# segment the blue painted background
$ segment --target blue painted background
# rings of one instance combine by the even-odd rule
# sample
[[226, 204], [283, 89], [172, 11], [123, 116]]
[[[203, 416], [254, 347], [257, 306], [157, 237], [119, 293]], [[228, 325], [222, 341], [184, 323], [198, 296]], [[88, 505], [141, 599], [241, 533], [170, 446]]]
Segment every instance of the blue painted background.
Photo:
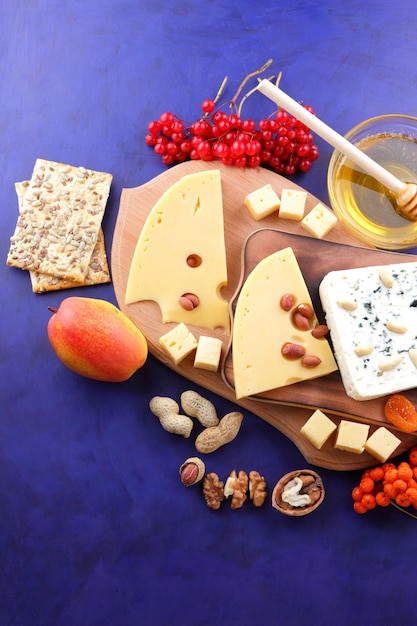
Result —
[[[179, 440], [161, 430], [147, 409], [152, 395], [178, 396], [190, 385], [150, 357], [145, 367], [126, 383], [114, 386], [82, 379], [66, 370], [54, 356], [45, 335], [50, 306], [57, 306], [68, 293], [33, 295], [26, 273], [6, 267], [5, 260], [17, 217], [14, 183], [30, 176], [36, 157], [82, 165], [114, 174], [112, 190], [103, 225], [109, 254], [122, 188], [141, 185], [165, 169], [144, 141], [147, 123], [166, 109], [189, 121], [199, 116], [202, 99], [214, 97], [225, 75], [230, 79], [223, 98], [231, 98], [242, 78], [273, 57], [273, 72], [283, 71], [281, 87], [298, 100], [311, 104], [320, 117], [343, 134], [365, 118], [385, 113], [417, 114], [417, 10], [414, 1], [252, 1], [72, 0], [19, 0], [0, 4], [0, 249], [4, 262], [0, 266], [0, 625], [5, 626], [289, 626], [393, 626], [415, 626], [415, 548], [417, 522], [390, 508], [359, 516], [353, 513], [350, 492], [360, 473], [320, 471], [328, 492], [323, 506], [307, 518], [287, 519], [270, 508], [209, 511], [199, 492], [179, 486], [178, 467], [194, 450], [191, 440]], [[294, 445], [272, 427], [247, 413], [238, 440], [209, 458], [207, 467], [225, 477], [233, 468], [262, 471], [271, 486], [281, 475], [306, 463]], [[326, 174], [331, 149], [318, 139], [321, 156], [310, 171], [295, 180], [327, 204]], [[270, 102], [256, 93], [245, 103], [244, 114], [257, 119], [272, 111]], [[91, 288], [88, 295], [116, 302], [111, 284]], [[222, 415], [235, 407], [228, 402], [208, 394]]]

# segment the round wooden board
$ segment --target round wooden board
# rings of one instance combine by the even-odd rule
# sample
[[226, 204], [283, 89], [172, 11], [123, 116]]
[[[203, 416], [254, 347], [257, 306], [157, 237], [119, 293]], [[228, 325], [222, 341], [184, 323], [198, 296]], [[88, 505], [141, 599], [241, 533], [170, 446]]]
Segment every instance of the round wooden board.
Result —
[[[233, 402], [263, 419], [278, 429], [293, 441], [308, 462], [319, 467], [337, 470], [349, 470], [367, 467], [375, 464], [376, 460], [367, 453], [357, 455], [334, 449], [334, 437], [331, 437], [319, 451], [300, 434], [300, 429], [312, 412], [312, 407], [320, 408], [319, 403], [315, 401], [302, 406], [293, 406], [294, 401], [275, 402], [253, 399], [242, 399], [237, 401], [232, 387], [224, 381], [221, 368], [215, 373], [195, 368], [192, 356], [186, 358], [177, 367], [159, 345], [159, 338], [176, 324], [162, 324], [160, 311], [158, 305], [149, 301], [125, 305], [125, 295], [130, 266], [138, 238], [149, 213], [161, 195], [183, 176], [203, 170], [216, 169], [221, 171], [224, 212], [225, 237], [228, 271], [228, 283], [221, 293], [231, 303], [242, 280], [242, 256], [245, 242], [251, 234], [260, 229], [272, 229], [303, 237], [303, 243], [317, 245], [317, 240], [311, 239], [299, 223], [289, 220], [282, 220], [275, 214], [258, 222], [253, 219], [244, 205], [244, 198], [250, 192], [269, 183], [280, 196], [283, 189], [302, 189], [294, 183], [264, 168], [244, 169], [228, 167], [218, 162], [189, 161], [171, 168], [145, 184], [135, 188], [123, 190], [114, 235], [111, 258], [112, 277], [119, 308], [145, 333], [151, 354], [167, 366], [191, 381]], [[327, 240], [366, 250], [370, 266], [375, 253], [375, 265], [380, 263], [381, 255], [387, 254], [390, 263], [392, 253], [377, 251], [362, 245], [339, 224], [328, 235]], [[223, 344], [223, 358], [225, 358], [231, 338], [220, 331], [189, 327], [197, 339], [201, 334], [221, 337]], [[396, 432], [402, 441], [395, 454], [408, 450], [416, 441], [415, 436]], [[307, 193], [306, 213], [316, 205], [319, 199]], [[341, 420], [341, 415], [333, 414], [332, 419], [337, 423]], [[323, 268], [323, 275], [335, 268], [327, 266]], [[352, 248], [352, 260], [359, 251]], [[317, 384], [323, 387], [323, 378]], [[376, 428], [373, 423], [370, 433]]]

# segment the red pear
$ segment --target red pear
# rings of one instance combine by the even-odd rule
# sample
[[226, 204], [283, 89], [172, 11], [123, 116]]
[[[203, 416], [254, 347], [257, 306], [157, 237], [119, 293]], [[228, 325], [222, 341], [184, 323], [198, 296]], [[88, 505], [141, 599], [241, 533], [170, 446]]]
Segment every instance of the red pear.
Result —
[[146, 339], [140, 330], [122, 311], [112, 304], [104, 300], [80, 297], [69, 297], [64, 299], [57, 310], [50, 308], [53, 314], [48, 323], [48, 337], [53, 348], [59, 359], [71, 370], [85, 377], [97, 380], [111, 382], [121, 382], [130, 378], [146, 361], [148, 354], [148, 348]]

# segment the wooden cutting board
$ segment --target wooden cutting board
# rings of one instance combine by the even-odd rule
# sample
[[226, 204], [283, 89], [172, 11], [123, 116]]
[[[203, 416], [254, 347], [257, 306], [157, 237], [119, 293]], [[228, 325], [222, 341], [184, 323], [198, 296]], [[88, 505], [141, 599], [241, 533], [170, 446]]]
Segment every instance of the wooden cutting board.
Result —
[[[227, 253], [228, 283], [221, 293], [229, 302], [232, 318], [235, 300], [243, 280], [257, 261], [280, 248], [292, 246], [304, 275], [319, 317], [323, 316], [316, 287], [324, 275], [330, 270], [396, 262], [408, 262], [417, 260], [414, 256], [376, 250], [360, 244], [339, 222], [324, 241], [309, 237], [298, 221], [282, 220], [275, 214], [257, 222], [250, 215], [243, 202], [248, 193], [269, 183], [280, 196], [283, 189], [301, 189], [296, 184], [264, 168], [242, 169], [225, 166], [218, 162], [189, 161], [169, 169], [142, 186], [123, 190], [115, 229], [111, 256], [112, 278], [119, 307], [144, 333], [147, 339], [150, 353], [167, 366], [191, 381], [235, 403], [270, 423], [293, 441], [309, 463], [326, 468], [338, 470], [360, 469], [377, 463], [368, 453], [356, 455], [334, 449], [334, 438], [330, 438], [321, 450], [317, 450], [300, 433], [300, 429], [315, 408], [322, 408], [338, 424], [341, 418], [348, 417], [371, 424], [371, 432], [385, 420], [374, 417], [381, 412], [382, 400], [359, 403], [347, 398], [338, 373], [307, 383], [301, 383], [255, 398], [236, 400], [233, 385], [233, 374], [230, 347], [230, 337], [221, 331], [189, 327], [197, 339], [201, 334], [219, 337], [223, 343], [223, 361], [217, 373], [194, 368], [192, 355], [176, 366], [160, 347], [158, 339], [176, 324], [162, 324], [159, 306], [151, 301], [125, 305], [125, 294], [130, 266], [140, 232], [151, 209], [164, 192], [182, 176], [207, 169], [217, 169], [221, 171], [224, 211], [225, 240]], [[405, 451], [417, 442], [417, 436], [396, 432], [403, 442], [395, 454]], [[306, 213], [320, 200], [308, 193], [306, 205]]]

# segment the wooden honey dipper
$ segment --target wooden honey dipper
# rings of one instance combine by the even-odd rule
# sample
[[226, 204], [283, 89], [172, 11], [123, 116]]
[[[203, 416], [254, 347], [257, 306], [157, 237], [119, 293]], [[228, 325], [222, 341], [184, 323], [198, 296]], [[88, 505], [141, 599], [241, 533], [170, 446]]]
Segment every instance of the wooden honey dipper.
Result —
[[394, 196], [396, 201], [394, 208], [401, 216], [411, 221], [417, 221], [417, 184], [404, 182], [399, 179], [338, 133], [323, 122], [267, 79], [259, 80], [257, 88], [261, 93], [273, 101], [304, 124], [333, 147], [349, 158], [357, 165], [387, 188]]

